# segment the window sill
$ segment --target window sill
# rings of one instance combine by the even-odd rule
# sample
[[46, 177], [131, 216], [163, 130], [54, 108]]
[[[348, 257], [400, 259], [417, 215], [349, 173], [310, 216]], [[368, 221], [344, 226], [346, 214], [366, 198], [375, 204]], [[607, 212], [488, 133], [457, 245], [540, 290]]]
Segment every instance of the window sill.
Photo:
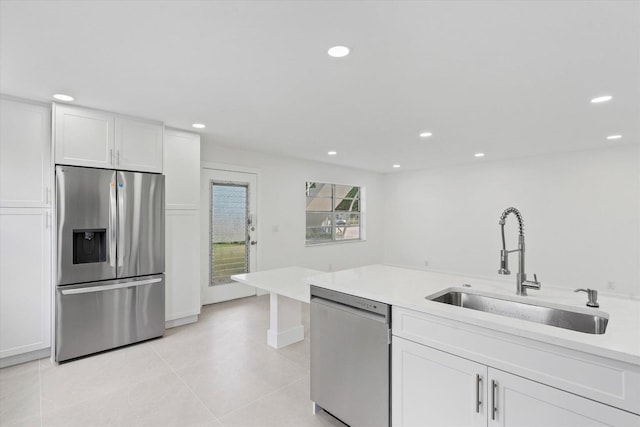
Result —
[[334, 245], [338, 244], [338, 245], [351, 243], [366, 242], [366, 239], [349, 239], [345, 240], [340, 240], [323, 242], [313, 243], [305, 243], [305, 247], [309, 247], [324, 246]]

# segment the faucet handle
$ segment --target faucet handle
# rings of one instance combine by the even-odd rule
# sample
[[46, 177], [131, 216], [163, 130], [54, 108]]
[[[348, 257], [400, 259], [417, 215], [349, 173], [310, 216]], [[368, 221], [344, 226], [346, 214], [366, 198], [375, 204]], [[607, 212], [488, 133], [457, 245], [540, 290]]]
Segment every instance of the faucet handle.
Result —
[[587, 306], [597, 308], [599, 307], [599, 303], [597, 301], [598, 295], [598, 291], [593, 289], [586, 289], [580, 288], [573, 291], [576, 292], [583, 292], [587, 293], [588, 298], [588, 302], [586, 304]]

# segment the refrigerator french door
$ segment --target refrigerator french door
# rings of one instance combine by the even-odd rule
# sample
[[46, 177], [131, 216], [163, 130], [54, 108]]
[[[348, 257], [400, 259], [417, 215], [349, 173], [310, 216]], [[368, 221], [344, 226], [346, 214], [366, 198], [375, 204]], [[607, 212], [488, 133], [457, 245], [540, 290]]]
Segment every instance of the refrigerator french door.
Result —
[[159, 336], [164, 332], [164, 175], [66, 166], [56, 166], [57, 268], [56, 311], [56, 361], [62, 361]]

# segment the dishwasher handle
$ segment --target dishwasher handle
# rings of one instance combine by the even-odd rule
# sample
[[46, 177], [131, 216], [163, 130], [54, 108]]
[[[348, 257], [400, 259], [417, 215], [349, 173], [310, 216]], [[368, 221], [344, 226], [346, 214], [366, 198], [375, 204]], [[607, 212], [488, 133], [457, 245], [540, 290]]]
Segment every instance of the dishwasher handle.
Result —
[[343, 304], [312, 295], [311, 300], [311, 304], [317, 304], [325, 306], [330, 308], [339, 310], [358, 316], [362, 317], [379, 322], [387, 324], [390, 322], [388, 316], [368, 311], [351, 306]]

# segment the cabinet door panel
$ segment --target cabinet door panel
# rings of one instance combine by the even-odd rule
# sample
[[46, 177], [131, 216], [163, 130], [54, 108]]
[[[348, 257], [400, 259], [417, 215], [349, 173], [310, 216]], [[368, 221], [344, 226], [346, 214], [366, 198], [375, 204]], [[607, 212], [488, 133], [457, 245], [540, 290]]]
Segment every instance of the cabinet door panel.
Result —
[[125, 170], [162, 173], [163, 139], [163, 128], [161, 124], [153, 123], [122, 118], [116, 118], [115, 126], [116, 132], [115, 142], [116, 152], [116, 168]]
[[489, 368], [489, 384], [497, 383], [496, 392], [496, 401], [488, 404], [496, 405], [497, 411], [494, 420], [489, 410], [489, 426], [522, 427], [526, 426], [537, 427], [541, 426], [554, 427], [633, 426], [640, 425], [640, 416], [635, 415], [549, 386], [501, 371]]
[[200, 139], [199, 135], [190, 133], [171, 130], [166, 130], [164, 139], [165, 159], [164, 169], [166, 177], [166, 205], [168, 209], [200, 209]]
[[0, 357], [6, 357], [46, 348], [50, 346], [51, 271], [50, 266], [50, 211], [45, 209], [0, 208], [0, 296]]
[[0, 128], [0, 207], [44, 207], [50, 205], [51, 185], [51, 111], [49, 107], [17, 101], [2, 99], [0, 103], [0, 120], [2, 124]]
[[[394, 336], [392, 343], [392, 423], [393, 427], [454, 426], [486, 426], [486, 391], [484, 382], [487, 368], [483, 365]], [[477, 376], [480, 376], [481, 381], [478, 388]], [[478, 407], [476, 398], [482, 402]]]
[[110, 113], [62, 105], [55, 105], [55, 159], [57, 164], [62, 164], [106, 168], [113, 168], [114, 128], [114, 116]]
[[199, 314], [200, 310], [200, 279], [199, 230], [199, 211], [166, 210], [165, 214], [166, 228], [165, 245], [166, 251], [165, 261], [166, 293], [166, 320], [169, 321]]

